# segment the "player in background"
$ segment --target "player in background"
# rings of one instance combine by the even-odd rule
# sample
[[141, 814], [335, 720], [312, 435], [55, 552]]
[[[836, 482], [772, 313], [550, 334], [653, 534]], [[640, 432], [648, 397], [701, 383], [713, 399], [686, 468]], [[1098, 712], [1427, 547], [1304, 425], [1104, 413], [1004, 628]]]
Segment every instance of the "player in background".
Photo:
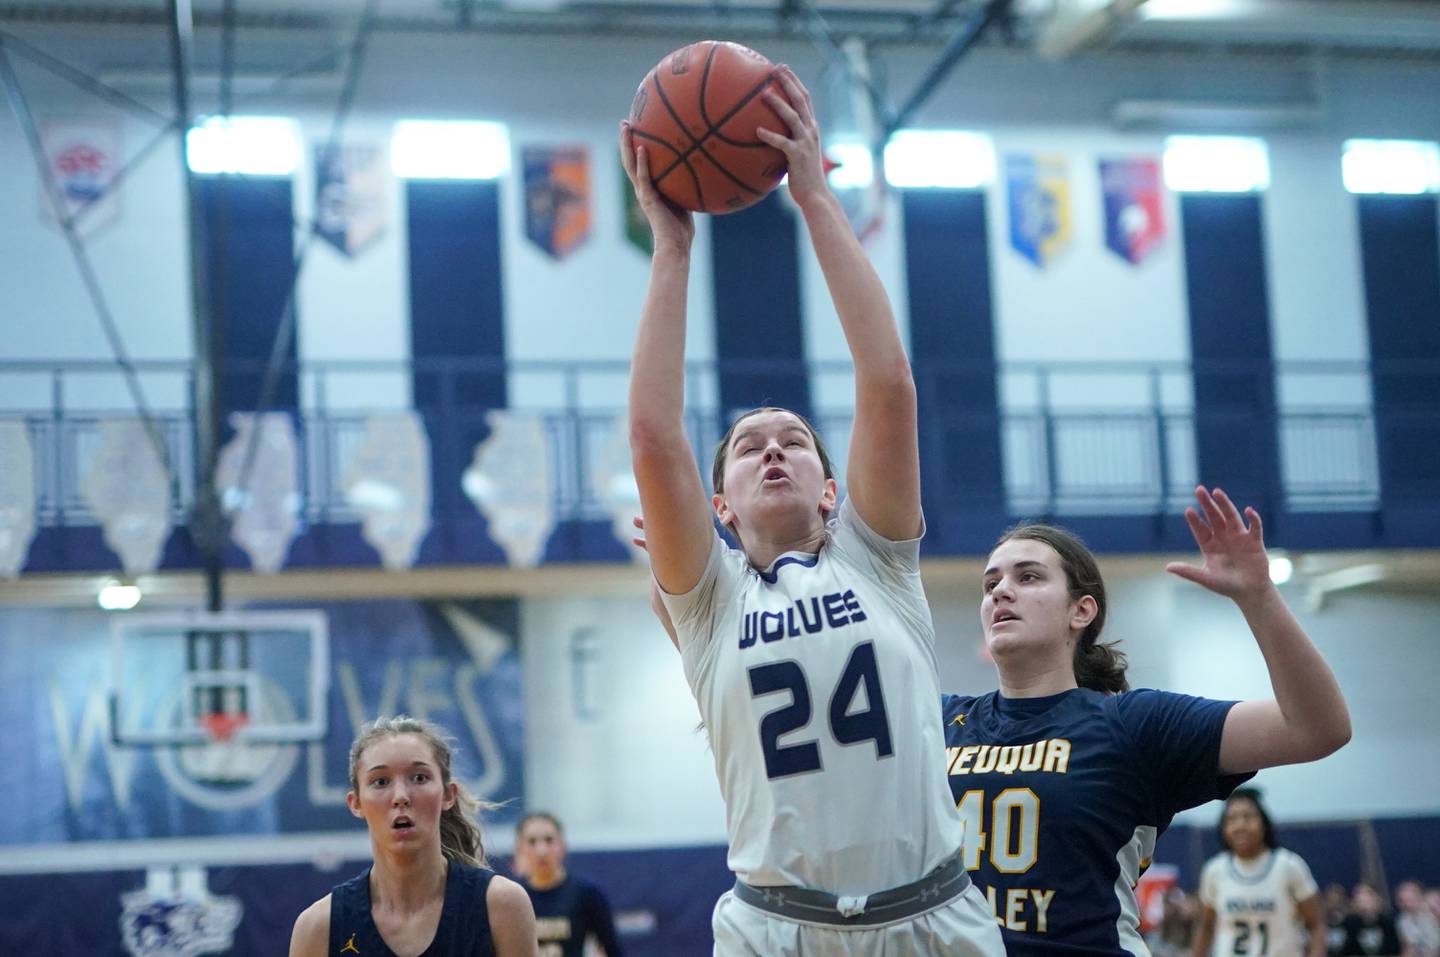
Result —
[[610, 904], [598, 887], [569, 873], [565, 867], [567, 850], [562, 826], [557, 817], [546, 812], [531, 812], [517, 826], [514, 868], [534, 907], [541, 957], [582, 957], [587, 939], [594, 939], [606, 957], [624, 957], [616, 934]]
[[[758, 130], [759, 139], [787, 154], [790, 190], [825, 278], [855, 366], [855, 416], [843, 504], [820, 439], [804, 418], [785, 409], [762, 409], [736, 419], [717, 450], [708, 502], [683, 423], [686, 308], [694, 219], [663, 200], [652, 184], [648, 151], [622, 123], [621, 158], [652, 229], [655, 252], [634, 350], [628, 406], [630, 443], [654, 575], [676, 628], [683, 669], [705, 724], [726, 809], [730, 866], [739, 879], [714, 909], [716, 955], [856, 954], [1001, 954], [1003, 946], [991, 915], [958, 864], [963, 829], [945, 787], [933, 628], [918, 574], [918, 541], [922, 534], [915, 387], [885, 291], [825, 180], [810, 95], [787, 67], [775, 71], [786, 97], [764, 93], [788, 130]], [[730, 549], [713, 527], [716, 518], [741, 545]]]
[[1279, 846], [1272, 821], [1254, 789], [1244, 788], [1234, 791], [1226, 801], [1219, 828], [1223, 852], [1210, 859], [1201, 872], [1199, 894], [1203, 908], [1193, 948], [1193, 957], [1242, 957], [1324, 957], [1327, 951], [1326, 921], [1317, 886], [1307, 864], [1298, 855]]
[[473, 818], [478, 803], [451, 774], [452, 752], [441, 729], [430, 723], [402, 715], [377, 719], [356, 738], [349, 753], [350, 787], [346, 801], [353, 814], [367, 822], [374, 864], [299, 914], [292, 932], [290, 957], [342, 957], [348, 953], [371, 957], [537, 957], [534, 913], [523, 888], [486, 867], [480, 828]]
[[1094, 557], [1074, 535], [1052, 526], [1024, 525], [1005, 534], [990, 555], [982, 580], [981, 618], [985, 640], [999, 670], [1000, 690], [977, 697], [948, 696], [944, 704], [951, 790], [968, 825], [964, 863], [990, 899], [1011, 955], [1145, 955], [1134, 885], [1150, 861], [1157, 837], [1179, 811], [1225, 796], [1260, 768], [1322, 759], [1350, 740], [1347, 706], [1333, 675], [1271, 582], [1259, 515], [1249, 508], [1244, 517], [1223, 491], [1201, 488], [1185, 517], [1204, 559], [1203, 566], [1171, 563], [1167, 571], [1231, 599], [1243, 614], [1267, 663], [1274, 699], [1234, 703], [1152, 690], [1128, 691], [1123, 654], [1098, 640], [1108, 611], [1105, 587]]

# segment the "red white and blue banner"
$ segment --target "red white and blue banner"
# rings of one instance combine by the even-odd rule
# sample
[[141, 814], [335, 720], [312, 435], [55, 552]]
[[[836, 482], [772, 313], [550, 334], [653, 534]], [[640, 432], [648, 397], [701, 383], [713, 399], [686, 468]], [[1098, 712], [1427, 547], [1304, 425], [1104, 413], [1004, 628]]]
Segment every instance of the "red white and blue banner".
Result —
[[1071, 202], [1067, 160], [1056, 155], [1011, 154], [1006, 157], [1006, 175], [1010, 224], [1010, 241], [1013, 248], [1037, 267], [1045, 267], [1069, 245], [1072, 233]]
[[589, 150], [584, 146], [526, 147], [523, 152], [526, 233], [528, 238], [555, 259], [563, 259], [589, 239], [592, 218]]
[[1166, 232], [1160, 165], [1157, 158], [1101, 159], [1099, 164], [1104, 206], [1105, 240], [1108, 248], [1132, 264], [1140, 264], [1163, 242]]
[[58, 211], [42, 185], [41, 206], [45, 220], [53, 223], [78, 217], [84, 232], [91, 232], [116, 219], [120, 214], [119, 190], [111, 186], [121, 166], [121, 134], [118, 122], [101, 118], [66, 118], [46, 120], [40, 130], [43, 149], [58, 192], [61, 207]]

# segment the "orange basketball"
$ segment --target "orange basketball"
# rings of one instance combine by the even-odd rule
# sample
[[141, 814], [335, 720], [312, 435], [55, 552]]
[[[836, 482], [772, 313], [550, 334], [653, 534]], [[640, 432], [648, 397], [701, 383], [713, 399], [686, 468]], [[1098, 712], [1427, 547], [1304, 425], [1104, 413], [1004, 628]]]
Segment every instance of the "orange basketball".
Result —
[[788, 127], [762, 96], [766, 88], [785, 95], [774, 75], [774, 65], [758, 52], [730, 41], [696, 41], [669, 54], [647, 75], [635, 94], [629, 118], [635, 143], [646, 146], [650, 173], [662, 195], [688, 210], [718, 214], [732, 212], [754, 204], [775, 188], [786, 172], [786, 157], [782, 152], [760, 141], [755, 132], [759, 125], [788, 136]]

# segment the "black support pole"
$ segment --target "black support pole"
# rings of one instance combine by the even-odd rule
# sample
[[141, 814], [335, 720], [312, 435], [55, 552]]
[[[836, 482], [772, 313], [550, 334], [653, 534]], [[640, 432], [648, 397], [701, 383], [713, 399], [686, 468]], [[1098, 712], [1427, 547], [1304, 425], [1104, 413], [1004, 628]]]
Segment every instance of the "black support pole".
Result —
[[189, 0], [169, 0], [172, 63], [182, 183], [188, 217], [189, 251], [195, 358], [192, 386], [192, 397], [198, 484], [189, 528], [205, 575], [207, 610], [217, 612], [224, 608], [222, 551], [224, 540], [224, 523], [215, 484], [221, 416], [219, 399], [223, 357], [210, 309], [209, 280], [204, 209], [187, 155], [188, 137], [193, 115], [189, 92], [189, 80], [193, 43], [193, 13]]

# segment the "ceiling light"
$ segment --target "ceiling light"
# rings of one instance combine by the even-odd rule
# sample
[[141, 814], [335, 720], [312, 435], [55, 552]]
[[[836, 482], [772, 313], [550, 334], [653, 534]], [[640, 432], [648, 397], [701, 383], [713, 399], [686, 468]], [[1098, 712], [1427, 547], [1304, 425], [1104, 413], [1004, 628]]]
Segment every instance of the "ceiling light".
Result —
[[120, 611], [132, 609], [139, 603], [142, 597], [141, 589], [133, 583], [123, 583], [112, 579], [100, 588], [97, 595], [97, 603], [100, 608], [109, 611]]

